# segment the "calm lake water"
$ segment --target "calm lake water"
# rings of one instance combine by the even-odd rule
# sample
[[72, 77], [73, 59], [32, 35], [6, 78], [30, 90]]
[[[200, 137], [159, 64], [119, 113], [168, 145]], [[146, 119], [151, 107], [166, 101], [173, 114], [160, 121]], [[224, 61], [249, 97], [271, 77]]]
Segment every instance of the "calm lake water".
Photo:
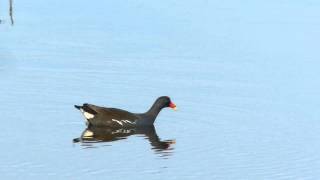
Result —
[[[320, 3], [316, 1], [206, 1], [164, 1], [154, 2], [142, 0], [136, 1], [75, 1], [37, 0], [13, 2], [14, 26], [10, 25], [8, 1], [0, 0], [0, 108], [1, 116], [0, 145], [0, 169], [1, 179], [180, 179], [320, 179], [320, 173], [320, 60], [319, 48], [320, 36]], [[167, 95], [177, 104], [179, 111], [163, 110], [156, 120], [155, 128], [105, 133], [101, 139], [84, 142], [75, 142], [86, 129], [83, 117], [72, 105], [86, 102], [104, 106], [116, 107], [135, 112], [145, 112], [158, 96]]]

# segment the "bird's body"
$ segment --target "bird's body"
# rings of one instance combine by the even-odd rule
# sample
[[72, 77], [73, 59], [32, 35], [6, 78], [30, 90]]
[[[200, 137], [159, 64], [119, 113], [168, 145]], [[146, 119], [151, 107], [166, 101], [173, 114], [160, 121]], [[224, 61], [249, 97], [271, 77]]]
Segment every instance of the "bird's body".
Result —
[[157, 116], [163, 107], [169, 107], [173, 108], [177, 107], [171, 102], [170, 97], [164, 96], [158, 98], [150, 109], [150, 110], [145, 113], [132, 113], [122, 109], [102, 107], [86, 103], [81, 106], [74, 105], [76, 108], [80, 110], [83, 114], [87, 121], [87, 126], [103, 126], [119, 128], [124, 127], [148, 126], [153, 124]]

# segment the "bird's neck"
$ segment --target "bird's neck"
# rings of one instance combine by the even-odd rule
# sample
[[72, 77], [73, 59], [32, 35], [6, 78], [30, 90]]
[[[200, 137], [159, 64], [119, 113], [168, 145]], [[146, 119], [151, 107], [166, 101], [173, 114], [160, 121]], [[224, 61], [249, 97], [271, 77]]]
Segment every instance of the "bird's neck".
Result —
[[158, 115], [162, 108], [160, 105], [155, 102], [151, 107], [145, 114], [152, 120], [154, 121]]

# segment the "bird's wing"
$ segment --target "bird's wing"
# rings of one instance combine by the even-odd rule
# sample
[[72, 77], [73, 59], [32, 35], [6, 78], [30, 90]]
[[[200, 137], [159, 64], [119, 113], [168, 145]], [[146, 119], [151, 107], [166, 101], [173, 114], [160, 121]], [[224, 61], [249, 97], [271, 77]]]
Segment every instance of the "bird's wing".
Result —
[[134, 114], [130, 112], [120, 109], [114, 108], [103, 108], [102, 110], [104, 115], [106, 115], [112, 119], [119, 120], [128, 120], [132, 122], [138, 119], [138, 117]]

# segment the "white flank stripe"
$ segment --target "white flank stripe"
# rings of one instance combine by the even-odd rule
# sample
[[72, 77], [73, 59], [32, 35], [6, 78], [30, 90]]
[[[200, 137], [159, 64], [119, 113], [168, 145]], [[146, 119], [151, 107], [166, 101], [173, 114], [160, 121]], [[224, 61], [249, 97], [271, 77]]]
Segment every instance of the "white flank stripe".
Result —
[[123, 126], [123, 123], [118, 120], [114, 119], [111, 120], [115, 122], [116, 122], [122, 126]]
[[126, 123], [135, 124], [135, 123], [128, 120], [122, 120]]

